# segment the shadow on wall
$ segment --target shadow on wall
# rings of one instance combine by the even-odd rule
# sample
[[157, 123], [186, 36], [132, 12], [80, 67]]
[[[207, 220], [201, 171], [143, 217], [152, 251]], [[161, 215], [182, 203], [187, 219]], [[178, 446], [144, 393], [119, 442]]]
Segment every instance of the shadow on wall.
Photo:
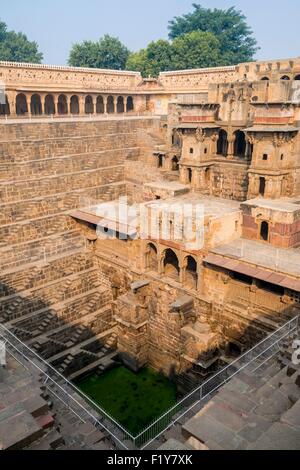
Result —
[[[14, 283], [23, 282], [23, 292], [19, 292], [11, 285], [0, 282], [0, 322], [10, 329], [16, 336], [59, 371], [63, 375], [72, 380], [93, 371], [103, 372], [102, 358], [113, 358], [116, 354], [116, 336], [112, 316], [110, 292], [100, 287], [100, 283], [96, 270], [90, 269], [83, 273], [82, 279], [76, 278], [76, 273], [62, 280], [60, 276], [64, 275], [64, 268], [50, 271], [46, 266], [42, 268], [33, 268], [32, 273], [26, 278], [21, 271], [5, 277], [15, 276]], [[48, 274], [52, 274], [52, 284], [43, 287], [43, 277]], [[91, 264], [86, 260], [81, 267], [87, 268]]]

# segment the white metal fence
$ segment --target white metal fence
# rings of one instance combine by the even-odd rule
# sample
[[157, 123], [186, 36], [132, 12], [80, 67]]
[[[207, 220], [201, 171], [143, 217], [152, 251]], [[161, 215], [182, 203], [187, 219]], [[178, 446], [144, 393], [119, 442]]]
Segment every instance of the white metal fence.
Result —
[[93, 423], [96, 427], [106, 431], [117, 447], [122, 449], [135, 448], [145, 449], [178, 422], [193, 416], [216, 391], [234, 377], [243, 371], [254, 373], [280, 350], [280, 344], [285, 340], [293, 336], [299, 329], [299, 317], [296, 317], [283, 326], [225, 368], [209, 379], [181, 400], [137, 435], [133, 436], [125, 428], [70, 382], [20, 340], [4, 326], [0, 324], [0, 337], [6, 344], [7, 351], [26, 367], [30, 364], [40, 373], [43, 380], [43, 384], [48, 390], [53, 395], [67, 406], [81, 421]]
[[10, 354], [27, 369], [32, 368], [40, 374], [42, 381], [42, 385], [46, 387], [48, 391], [67, 407], [83, 422], [90, 422], [96, 427], [107, 432], [110, 437], [117, 447], [121, 449], [128, 449], [127, 443], [134, 442], [134, 437], [115, 420], [92, 400], [64, 377], [36, 353], [21, 341], [10, 331], [4, 325], [0, 325], [0, 337], [5, 343], [7, 353]]

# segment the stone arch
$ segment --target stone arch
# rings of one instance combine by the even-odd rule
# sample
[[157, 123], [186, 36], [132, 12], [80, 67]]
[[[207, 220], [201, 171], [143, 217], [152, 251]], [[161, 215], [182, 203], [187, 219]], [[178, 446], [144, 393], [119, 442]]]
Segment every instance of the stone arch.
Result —
[[21, 93], [22, 94], [18, 94], [16, 98], [16, 114], [20, 116], [20, 115], [24, 115], [28, 113], [28, 108], [27, 99], [25, 95]]
[[285, 75], [281, 77], [280, 80], [287, 81], [291, 80], [290, 79], [290, 77], [286, 75]]
[[179, 260], [176, 254], [173, 250], [169, 249], [166, 249], [164, 253], [164, 271], [165, 275], [166, 275], [173, 278], [177, 280], [179, 279], [180, 269], [179, 264]]
[[155, 244], [153, 243], [149, 243], [147, 246], [147, 269], [157, 272], [158, 270], [158, 250]]
[[296, 81], [300, 80], [300, 74], [299, 74], [295, 76], [294, 79], [294, 80], [298, 80]]
[[70, 113], [75, 115], [79, 114], [79, 99], [77, 95], [73, 95], [70, 100]]
[[261, 78], [261, 81], [269, 81], [270, 80], [269, 77], [265, 76]]
[[119, 96], [117, 100], [117, 113], [124, 113], [125, 111], [124, 98], [121, 96]]
[[45, 115], [54, 115], [55, 113], [55, 105], [53, 95], [49, 94], [45, 97], [44, 108]]
[[129, 112], [134, 110], [134, 101], [132, 96], [130, 96], [127, 98], [126, 105], [126, 111]]
[[33, 94], [31, 97], [31, 101], [30, 106], [32, 116], [33, 115], [41, 115], [42, 113], [42, 106], [41, 99], [40, 95], [36, 94]]
[[267, 221], [263, 221], [261, 224], [260, 229], [260, 239], [264, 241], [269, 241], [269, 223]]
[[179, 171], [179, 160], [177, 156], [174, 156], [172, 159], [172, 171]]
[[246, 140], [246, 136], [244, 132], [240, 130], [237, 130], [234, 134], [235, 138], [234, 145], [234, 156], [243, 157], [246, 155], [246, 151], [247, 145]]
[[222, 128], [219, 132], [219, 134], [217, 144], [217, 154], [220, 155], [227, 156], [228, 148], [228, 133], [224, 130]]
[[6, 116], [10, 115], [10, 107], [7, 95], [5, 95], [5, 103], [0, 104], [0, 115], [6, 115]]
[[114, 100], [113, 96], [108, 96], [107, 101], [107, 112], [108, 114], [112, 114], [115, 113], [115, 107]]
[[58, 114], [60, 115], [64, 115], [68, 114], [68, 105], [66, 96], [64, 94], [60, 94], [58, 100]]
[[96, 108], [96, 113], [99, 114], [104, 114], [105, 112], [104, 101], [102, 96], [101, 95], [97, 97]]
[[197, 289], [198, 281], [198, 266], [197, 262], [195, 258], [191, 256], [188, 256], [185, 260], [186, 264], [185, 281], [185, 286], [193, 289]]
[[85, 99], [85, 114], [93, 114], [94, 112], [94, 107], [93, 100], [91, 95], [87, 95]]

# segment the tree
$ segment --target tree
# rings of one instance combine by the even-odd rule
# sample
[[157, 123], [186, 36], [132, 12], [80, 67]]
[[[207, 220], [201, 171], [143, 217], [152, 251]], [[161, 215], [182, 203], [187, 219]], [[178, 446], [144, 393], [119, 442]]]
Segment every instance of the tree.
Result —
[[143, 49], [138, 52], [131, 54], [128, 59], [126, 66], [126, 70], [139, 71], [145, 77], [151, 76], [153, 77], [157, 76], [162, 71], [172, 70], [172, 47], [169, 41], [165, 40], [159, 40], [149, 44], [146, 49]]
[[125, 68], [126, 62], [129, 56], [130, 52], [121, 42], [118, 38], [106, 35], [97, 42], [89, 41], [85, 41], [81, 43], [74, 44], [70, 52], [68, 64], [72, 66], [81, 67], [86, 67], [108, 69], [121, 70]]
[[247, 23], [245, 15], [241, 12], [232, 7], [227, 10], [215, 9], [207, 9], [198, 4], [193, 4], [194, 11], [181, 17], [175, 17], [169, 24], [169, 36], [172, 40], [185, 34], [194, 31], [198, 31], [209, 32], [215, 35], [220, 41], [222, 57], [222, 65], [232, 65], [253, 60], [253, 58], [258, 49], [257, 42], [253, 36], [253, 32]]
[[7, 31], [7, 27], [5, 23], [0, 22], [0, 60], [9, 61], [19, 62], [36, 63], [41, 63], [43, 58], [43, 54], [38, 51], [38, 45], [34, 40], [33, 42], [29, 41], [26, 35], [21, 32], [17, 33], [13, 31]]
[[174, 70], [190, 69], [211, 67], [218, 66], [222, 63], [221, 49], [219, 40], [211, 33], [198, 31], [194, 31], [186, 34], [175, 39], [172, 44], [172, 61]]
[[161, 71], [188, 69], [217, 66], [222, 63], [222, 59], [220, 49], [220, 44], [217, 38], [212, 33], [195, 31], [176, 38], [173, 42], [162, 40], [150, 43], [148, 47], [136, 53], [131, 54], [126, 65], [127, 70], [131, 70], [140, 71], [144, 77], [150, 76], [157, 77]]
[[97, 42], [87, 41], [83, 41], [85, 42], [74, 44], [72, 47], [69, 57], [68, 64], [72, 66], [83, 67], [97, 68], [98, 58], [98, 50], [99, 50]]

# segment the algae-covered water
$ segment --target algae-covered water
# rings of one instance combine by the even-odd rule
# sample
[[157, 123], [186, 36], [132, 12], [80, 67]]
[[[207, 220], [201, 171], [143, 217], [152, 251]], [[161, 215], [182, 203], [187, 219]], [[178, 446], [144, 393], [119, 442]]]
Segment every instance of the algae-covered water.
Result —
[[128, 430], [131, 434], [135, 435], [140, 432], [155, 419], [161, 415], [170, 407], [176, 403], [176, 386], [166, 378], [148, 368], [143, 369], [138, 374], [134, 373], [125, 367], [121, 366], [109, 371], [99, 376], [96, 374], [89, 377], [78, 382], [77, 385], [84, 393], [90, 397], [101, 407]]

